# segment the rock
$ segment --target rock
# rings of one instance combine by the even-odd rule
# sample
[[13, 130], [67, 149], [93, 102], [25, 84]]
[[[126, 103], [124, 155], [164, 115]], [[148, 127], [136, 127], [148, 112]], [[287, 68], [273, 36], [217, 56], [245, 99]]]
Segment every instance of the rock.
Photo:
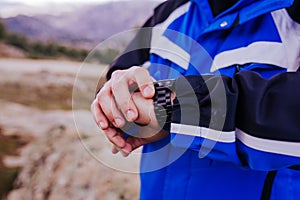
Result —
[[[23, 155], [27, 160], [16, 182], [16, 188], [23, 188], [24, 190], [17, 190], [30, 199], [72, 199], [76, 200], [83, 199], [101, 199], [105, 200], [116, 199], [138, 199], [138, 192], [139, 188], [138, 175], [134, 174], [127, 174], [113, 170], [105, 166], [98, 162], [85, 151], [82, 150], [80, 141], [62, 133], [63, 134], [52, 135], [46, 138], [39, 138], [34, 143], [27, 146]], [[8, 196], [8, 200], [14, 199]], [[13, 190], [15, 196], [17, 192]]]

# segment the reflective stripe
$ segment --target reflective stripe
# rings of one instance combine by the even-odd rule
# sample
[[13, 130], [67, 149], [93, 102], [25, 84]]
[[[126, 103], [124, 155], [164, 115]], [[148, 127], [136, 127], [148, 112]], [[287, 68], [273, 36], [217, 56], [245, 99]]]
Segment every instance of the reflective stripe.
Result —
[[287, 9], [280, 9], [282, 10], [278, 10], [271, 13], [279, 33], [281, 39], [284, 46], [285, 52], [284, 57], [286, 57], [288, 62], [288, 66], [287, 67], [288, 71], [296, 71], [299, 66], [300, 60], [299, 54], [300, 50], [300, 25], [296, 22], [291, 19], [286, 10]]
[[174, 20], [178, 18], [184, 14], [188, 12], [189, 8], [191, 3], [189, 2], [188, 2], [184, 4], [173, 11], [165, 21], [161, 23], [156, 25], [155, 27], [160, 27], [162, 29], [166, 29]]
[[149, 53], [158, 55], [163, 58], [171, 61], [186, 70], [188, 69], [190, 59], [190, 55], [185, 51], [174, 43], [167, 39], [166, 37], [162, 36], [155, 36], [157, 37], [161, 37], [155, 39], [155, 44], [154, 41], [151, 45], [151, 49]]
[[171, 125], [171, 133], [186, 135], [197, 137], [201, 137], [207, 139], [219, 142], [230, 143], [235, 142], [235, 131], [228, 132], [220, 131], [215, 130], [203, 127], [194, 126], [190, 125], [186, 125], [173, 123]]
[[[184, 69], [187, 70], [189, 65], [190, 57], [189, 53], [171, 41], [167, 38], [163, 36], [163, 34], [169, 25], [175, 20], [187, 12], [188, 12], [189, 6], [190, 6], [190, 2], [189, 2], [177, 8], [163, 23], [157, 25], [153, 28], [152, 33], [151, 46], [150, 53], [159, 55], [161, 57], [165, 59], [167, 59], [175, 63]], [[173, 34], [176, 34], [175, 30]], [[177, 33], [180, 34], [182, 33]]]
[[[282, 43], [274, 42], [254, 42], [248, 46], [226, 51], [223, 52], [215, 56], [211, 70], [211, 72], [230, 66], [238, 64], [242, 65], [244, 64], [256, 62], [257, 63], [264, 63], [274, 65], [281, 67], [287, 68], [289, 67], [288, 62], [286, 58], [285, 51]], [[271, 51], [273, 53], [267, 53]]]
[[271, 13], [282, 42], [270, 42], [262, 41], [253, 43], [248, 46], [226, 51], [220, 53], [215, 56], [211, 70], [211, 72], [230, 66], [237, 64], [243, 65], [244, 64], [256, 62], [257, 63], [262, 63], [274, 65], [285, 68], [289, 71], [296, 71], [299, 65], [300, 61], [300, 57], [298, 56], [300, 51], [300, 25], [296, 22], [291, 19], [285, 9], [281, 9]]
[[250, 135], [246, 133], [239, 129], [237, 129], [236, 132], [237, 137], [242, 143], [251, 148], [262, 151], [267, 152], [291, 156], [300, 157], [300, 142], [289, 142], [272, 140], [259, 138]]

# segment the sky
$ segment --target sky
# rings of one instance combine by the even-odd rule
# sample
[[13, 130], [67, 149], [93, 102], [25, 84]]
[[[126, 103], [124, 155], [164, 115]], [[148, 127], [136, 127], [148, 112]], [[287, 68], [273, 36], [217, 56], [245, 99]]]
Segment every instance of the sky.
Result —
[[3, 0], [6, 2], [18, 3], [22, 3], [28, 5], [40, 5], [45, 4], [43, 5], [50, 3], [85, 3], [87, 2], [92, 3], [96, 2], [98, 3], [118, 1], [127, 1], [125, 0], [25, 0], [27, 1], [21, 0]]
[[[0, 17], [5, 18], [9, 17], [13, 17], [20, 14], [30, 15], [43, 14], [47, 14], [49, 13], [54, 14], [58, 14], [62, 12], [67, 12], [73, 10], [74, 8], [79, 6], [83, 4], [102, 3], [105, 3], [119, 1], [131, 1], [129, 0], [0, 0]], [[149, 0], [140, 0], [143, 1], [151, 1]], [[158, 1], [165, 1], [163, 0], [155, 0]], [[60, 5], [64, 4], [64, 6]]]

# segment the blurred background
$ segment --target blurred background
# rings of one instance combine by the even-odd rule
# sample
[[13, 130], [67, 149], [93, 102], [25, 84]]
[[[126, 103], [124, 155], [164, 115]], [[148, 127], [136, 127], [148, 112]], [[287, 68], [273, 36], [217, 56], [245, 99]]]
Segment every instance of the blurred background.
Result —
[[[139, 192], [139, 179], [138, 174], [124, 173], [106, 166], [91, 156], [82, 145], [83, 140], [95, 151], [101, 152], [110, 158], [110, 148], [106, 143], [94, 139], [100, 131], [95, 127], [89, 111], [89, 100], [85, 101], [73, 111], [79, 120], [75, 127], [72, 109], [72, 94], [76, 74], [85, 59], [96, 46], [110, 37], [128, 29], [140, 27], [147, 18], [151, 15], [153, 8], [164, 0], [87, 0], [0, 0], [0, 7], [0, 160], [0, 200], [27, 199], [138, 199]], [[94, 59], [86, 60], [83, 74], [79, 90], [86, 92], [87, 96], [95, 91], [95, 84], [107, 66], [118, 54], [127, 43], [126, 39], [116, 44], [101, 48], [94, 53]], [[139, 161], [136, 159], [137, 166]]]

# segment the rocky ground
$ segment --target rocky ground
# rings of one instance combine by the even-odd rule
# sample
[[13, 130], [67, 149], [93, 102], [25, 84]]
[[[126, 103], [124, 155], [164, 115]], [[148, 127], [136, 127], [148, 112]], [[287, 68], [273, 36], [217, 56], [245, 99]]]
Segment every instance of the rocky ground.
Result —
[[[72, 93], [76, 73], [81, 65], [81, 63], [62, 61], [39, 61], [11, 59], [0, 59], [0, 71], [1, 75], [0, 86], [0, 139], [0, 156], [2, 160], [0, 167], [0, 176], [12, 169], [20, 169], [10, 191], [6, 196], [2, 195], [2, 199], [15, 200], [35, 199], [39, 200], [46, 199], [102, 199], [138, 199], [139, 183], [137, 172], [139, 155], [138, 153], [126, 159], [110, 153], [110, 145], [93, 122], [88, 107], [95, 89], [95, 83], [103, 67], [88, 65], [81, 73], [80, 78], [76, 80], [77, 94], [83, 94], [81, 99], [73, 101], [76, 108], [72, 110]], [[10, 143], [10, 151], [5, 148]]]

